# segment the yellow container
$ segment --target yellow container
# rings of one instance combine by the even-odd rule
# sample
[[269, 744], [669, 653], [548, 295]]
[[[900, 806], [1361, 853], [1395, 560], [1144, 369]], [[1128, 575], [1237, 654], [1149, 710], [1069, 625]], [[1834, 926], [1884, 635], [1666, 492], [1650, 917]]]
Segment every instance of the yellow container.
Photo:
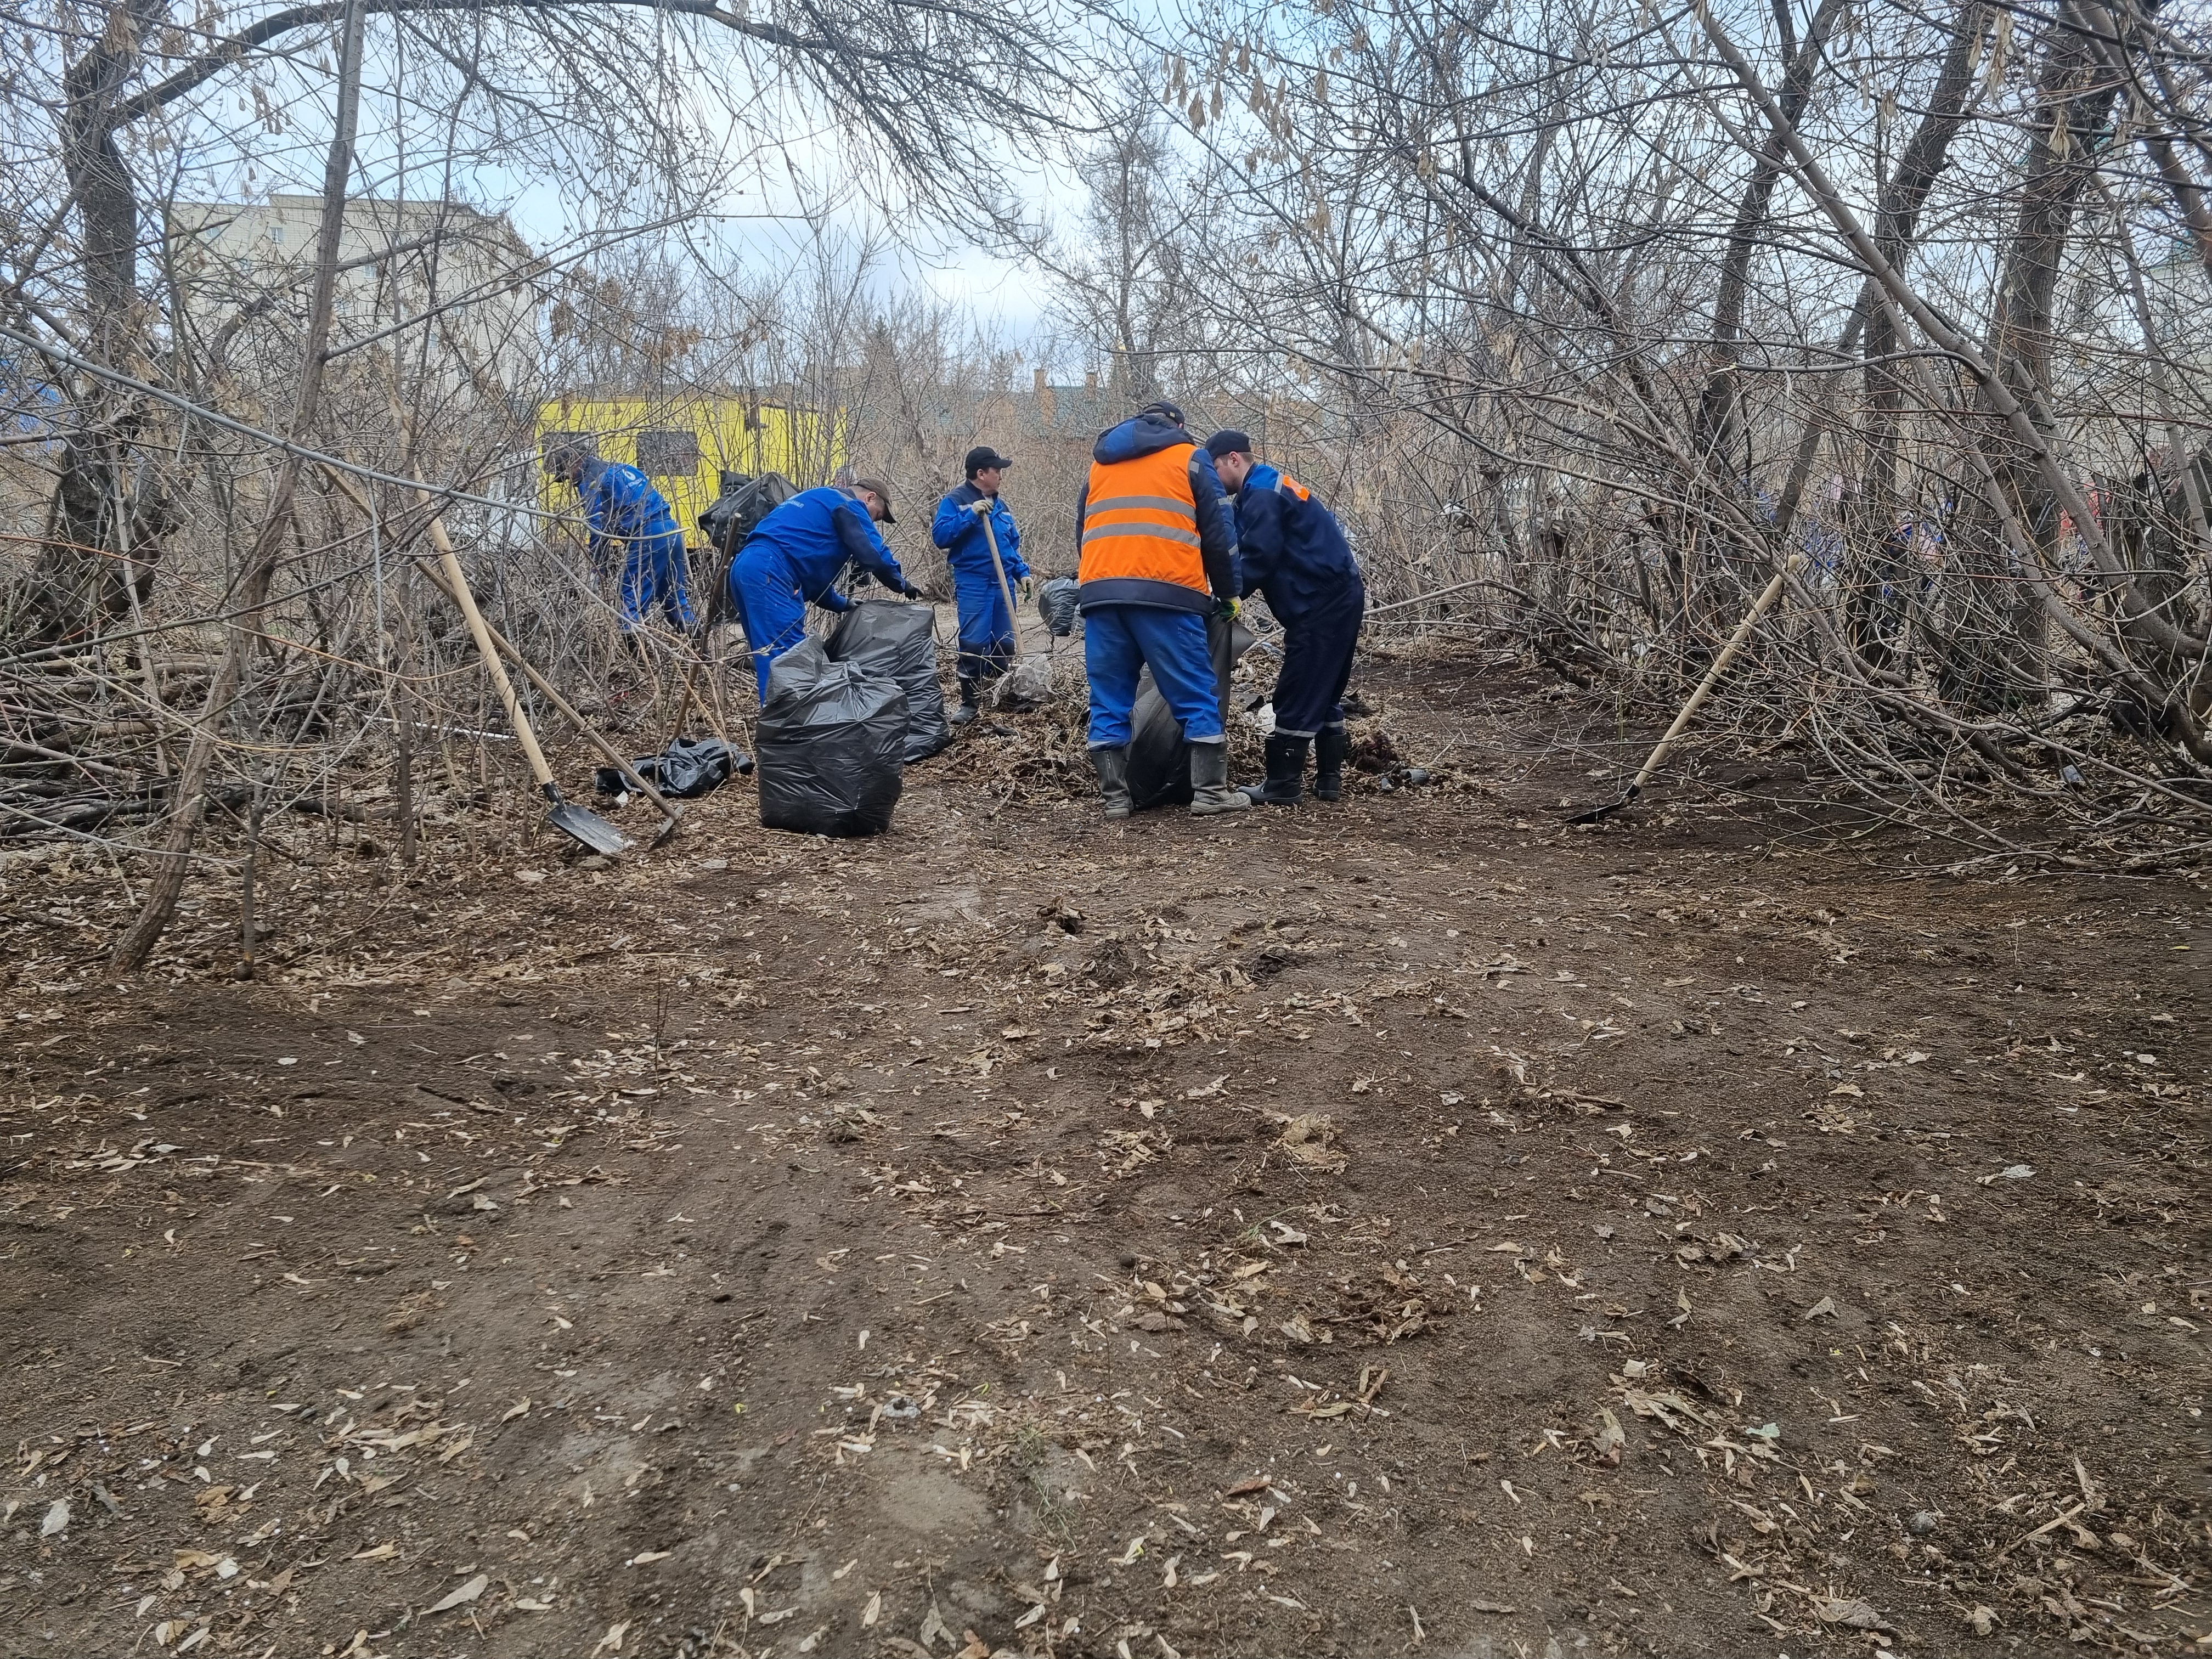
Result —
[[[540, 405], [536, 430], [539, 458], [569, 440], [588, 439], [592, 453], [608, 461], [637, 465], [666, 499], [691, 548], [706, 545], [697, 517], [720, 496], [724, 472], [781, 472], [803, 489], [828, 478], [845, 460], [843, 421], [816, 412], [732, 397], [702, 394], [677, 399], [560, 398]], [[544, 475], [540, 466], [541, 503], [548, 512], [574, 513], [578, 499], [571, 488]]]

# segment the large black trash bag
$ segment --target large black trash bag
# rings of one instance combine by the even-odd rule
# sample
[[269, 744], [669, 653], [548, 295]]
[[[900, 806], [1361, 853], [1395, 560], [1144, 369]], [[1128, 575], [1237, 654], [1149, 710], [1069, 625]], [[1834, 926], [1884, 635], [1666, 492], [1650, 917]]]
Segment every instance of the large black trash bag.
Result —
[[938, 673], [933, 611], [929, 606], [901, 602], [860, 601], [845, 612], [825, 639], [826, 650], [831, 662], [853, 662], [893, 679], [905, 693], [908, 724], [903, 757], [908, 764], [939, 753], [953, 742], [953, 732], [947, 720]]
[[697, 523], [708, 538], [713, 554], [697, 567], [710, 576], [703, 589], [694, 588], [695, 605], [700, 612], [702, 625], [709, 629], [737, 621], [728, 591], [729, 566], [748, 535], [770, 511], [798, 493], [796, 486], [781, 473], [769, 472], [756, 476], [726, 470], [721, 476], [722, 494], [698, 517]]
[[[633, 763], [635, 771], [665, 797], [687, 799], [703, 796], [726, 781], [732, 773], [748, 774], [755, 769], [752, 758], [714, 737], [673, 739], [662, 755], [638, 758]], [[627, 793], [629, 783], [617, 767], [599, 767], [593, 776], [599, 793], [613, 796]]]
[[1079, 584], [1075, 579], [1063, 576], [1047, 580], [1038, 587], [1036, 603], [1040, 617], [1045, 621], [1051, 634], [1057, 638], [1066, 638], [1072, 635], [1079, 614]]
[[809, 639], [774, 661], [757, 726], [757, 765], [762, 822], [765, 827], [834, 836], [868, 836], [888, 830], [901, 789], [907, 720], [905, 694], [894, 680], [857, 662], [831, 662], [820, 639]]
[[[1127, 770], [1133, 801], [1138, 810], [1189, 803], [1194, 794], [1189, 769], [1189, 745], [1182, 740], [1182, 729], [1154, 684], [1149, 668], [1141, 673], [1132, 714], [1132, 732]], [[1224, 732], [1230, 718], [1230, 674], [1235, 665], [1252, 645], [1255, 637], [1238, 622], [1211, 618], [1208, 623], [1208, 636]]]

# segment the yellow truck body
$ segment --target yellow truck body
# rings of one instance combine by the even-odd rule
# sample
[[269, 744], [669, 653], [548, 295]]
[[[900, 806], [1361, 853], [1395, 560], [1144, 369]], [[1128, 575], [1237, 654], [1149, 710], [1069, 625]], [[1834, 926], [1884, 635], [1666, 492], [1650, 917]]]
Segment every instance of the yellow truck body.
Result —
[[[581, 437], [602, 459], [639, 466], [668, 501], [690, 546], [704, 547], [697, 517], [720, 496], [724, 472], [781, 472], [802, 489], [825, 480], [845, 461], [842, 421], [816, 411], [704, 393], [681, 399], [564, 397], [541, 404], [536, 427], [538, 454]], [[540, 466], [540, 503], [551, 514], [573, 512], [578, 504], [574, 490], [545, 475]]]

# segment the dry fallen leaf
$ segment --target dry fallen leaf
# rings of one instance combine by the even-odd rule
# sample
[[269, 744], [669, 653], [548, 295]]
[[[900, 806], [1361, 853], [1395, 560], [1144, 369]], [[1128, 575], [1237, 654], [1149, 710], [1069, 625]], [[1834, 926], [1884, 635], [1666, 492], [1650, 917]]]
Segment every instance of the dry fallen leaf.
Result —
[[1832, 1298], [1824, 1296], [1820, 1300], [1808, 1310], [1801, 1316], [1801, 1322], [1825, 1316], [1832, 1318], [1837, 1316], [1838, 1310]]
[[619, 1653], [629, 1626], [627, 1621], [611, 1625], [592, 1652], [591, 1659], [602, 1653]]
[[1603, 1422], [1592, 1443], [1593, 1450], [1599, 1462], [1610, 1467], [1618, 1467], [1626, 1446], [1626, 1434], [1618, 1419], [1611, 1409], [1601, 1406], [1599, 1409]]
[[1336, 1132], [1333, 1120], [1323, 1115], [1304, 1114], [1285, 1121], [1278, 1145], [1293, 1161], [1332, 1173], [1341, 1172], [1349, 1162], [1346, 1155], [1331, 1146]]
[[479, 1573], [455, 1589], [426, 1610], [428, 1614], [441, 1613], [473, 1602], [481, 1596], [489, 1585], [489, 1575]]

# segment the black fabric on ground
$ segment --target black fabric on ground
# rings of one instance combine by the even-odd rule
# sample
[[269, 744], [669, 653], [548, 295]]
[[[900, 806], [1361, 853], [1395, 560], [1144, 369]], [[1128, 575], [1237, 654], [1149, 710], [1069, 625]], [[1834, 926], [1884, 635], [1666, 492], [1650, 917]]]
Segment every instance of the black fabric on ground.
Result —
[[939, 680], [933, 611], [928, 606], [899, 602], [861, 601], [845, 612], [825, 639], [826, 650], [830, 661], [856, 663], [895, 681], [905, 694], [908, 723], [902, 758], [908, 764], [939, 753], [953, 741]]
[[775, 660], [757, 726], [759, 793], [763, 826], [809, 834], [852, 837], [887, 830], [902, 787], [902, 757], [908, 733], [906, 696], [897, 682], [857, 662], [832, 662], [820, 640], [811, 638]]
[[[749, 774], [755, 769], [752, 757], [734, 750], [718, 738], [676, 738], [660, 756], [639, 757], [633, 763], [635, 771], [665, 797], [690, 799], [705, 795], [727, 781], [732, 773]], [[612, 796], [625, 793], [630, 787], [619, 769], [610, 766], [597, 769], [593, 780], [599, 793]]]
[[[1189, 745], [1183, 741], [1182, 728], [1157, 689], [1148, 667], [1140, 674], [1137, 696], [1133, 707], [1128, 775], [1133, 803], [1138, 810], [1188, 804], [1194, 796], [1189, 768]], [[1224, 733], [1230, 726], [1230, 671], [1255, 641], [1255, 636], [1239, 622], [1215, 617], [1208, 620], [1208, 633]]]

